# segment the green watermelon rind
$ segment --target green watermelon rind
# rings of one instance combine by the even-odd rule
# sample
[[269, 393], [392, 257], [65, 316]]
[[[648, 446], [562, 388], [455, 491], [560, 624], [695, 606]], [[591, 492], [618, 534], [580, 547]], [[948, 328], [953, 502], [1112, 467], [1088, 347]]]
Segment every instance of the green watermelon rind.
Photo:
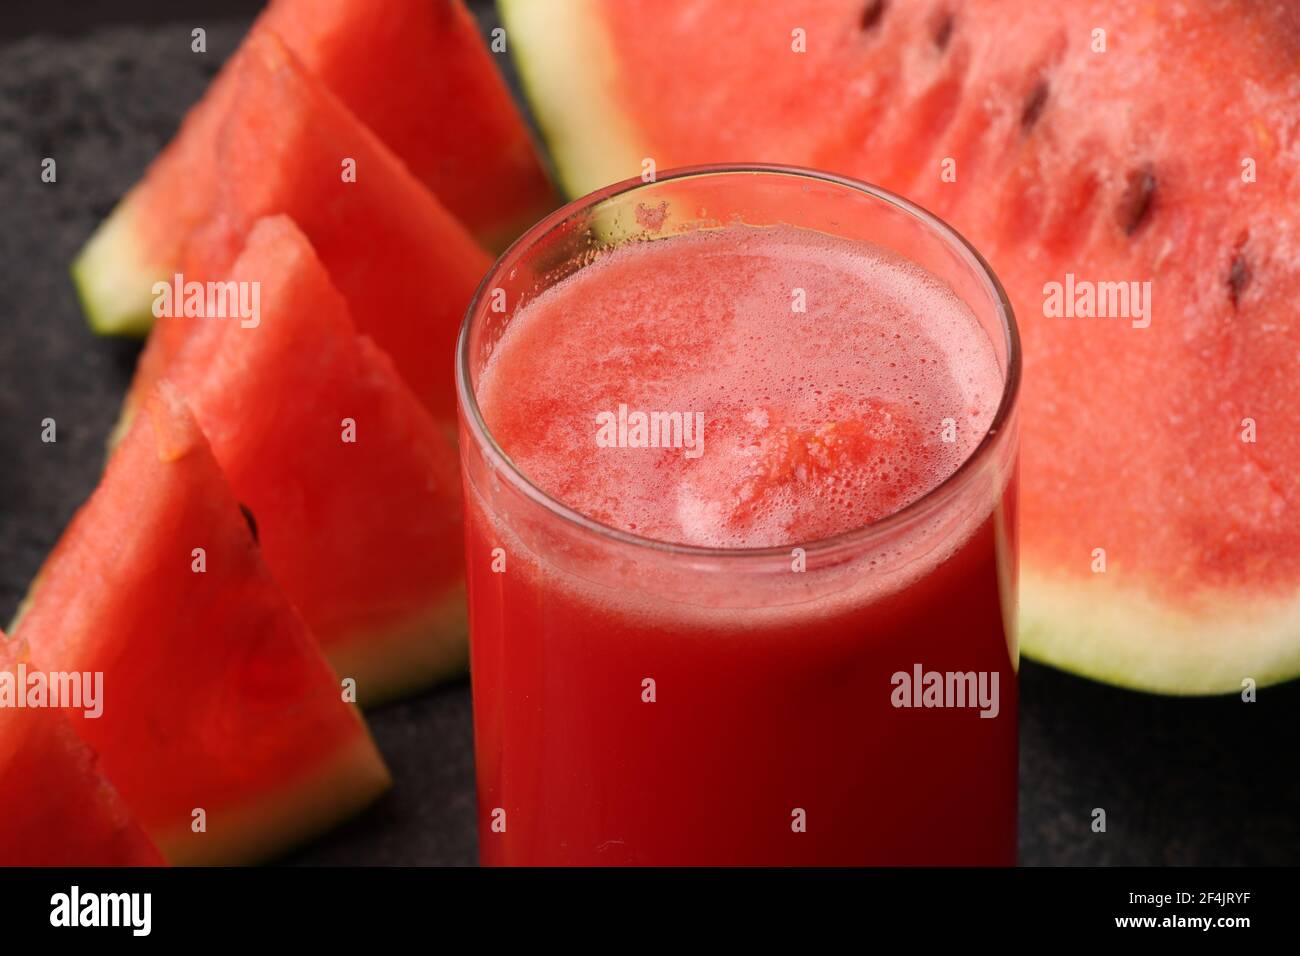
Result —
[[89, 326], [96, 334], [135, 337], [145, 337], [153, 325], [152, 286], [160, 271], [147, 268], [132, 251], [137, 248], [132, 235], [132, 224], [128, 201], [124, 199], [97, 228], [73, 262], [71, 272], [78, 296]]
[[356, 680], [357, 704], [365, 711], [399, 700], [445, 682], [463, 677], [468, 668], [468, 630], [466, 589], [462, 578], [403, 623], [393, 625], [380, 632], [365, 630], [357, 632], [351, 640], [341, 640], [324, 650], [329, 661], [339, 677]]
[[1046, 576], [1022, 565], [1020, 587], [1019, 632], [1021, 649], [1026, 657], [1065, 671], [1127, 689], [1177, 696], [1202, 696], [1239, 693], [1253, 682], [1256, 687], [1281, 683], [1300, 675], [1300, 598], [1267, 599], [1229, 592], [1191, 597], [1187, 608], [1114, 584], [1095, 574], [1086, 579], [1069, 576]]
[[192, 820], [182, 820], [169, 831], [159, 832], [156, 840], [173, 866], [234, 866], [270, 862], [332, 830], [366, 809], [393, 786], [391, 774], [367, 729], [330, 758], [257, 801], [237, 807], [211, 811], [207, 818], [208, 831], [215, 839], [199, 844], [188, 838]]
[[[570, 0], [564, 3], [546, 4], [528, 0], [497, 0], [498, 11], [509, 39], [509, 47], [526, 94], [553, 161], [562, 190], [571, 200], [602, 186], [640, 175], [642, 158], [634, 147], [639, 138], [624, 118], [610, 93], [616, 72], [612, 52], [595, 26], [600, 20], [591, 0]], [[567, 109], [573, 103], [581, 103], [581, 109]]]

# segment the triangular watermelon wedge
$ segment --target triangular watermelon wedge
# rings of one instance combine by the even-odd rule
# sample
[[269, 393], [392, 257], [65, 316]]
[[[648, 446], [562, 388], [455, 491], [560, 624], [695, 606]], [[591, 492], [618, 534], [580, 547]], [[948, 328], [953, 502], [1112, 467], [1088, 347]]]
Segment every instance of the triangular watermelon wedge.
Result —
[[[351, 109], [430, 191], [488, 248], [499, 249], [548, 211], [557, 201], [528, 130], [463, 4], [452, 0], [274, 0], [254, 26], [250, 36], [274, 31], [307, 69]], [[153, 282], [169, 280], [180, 264], [186, 236], [208, 212], [222, 168], [216, 159], [221, 121], [228, 107], [242, 49], [235, 54], [185, 120], [175, 137], [89, 240], [72, 268], [89, 324], [100, 333], [142, 335], [152, 326]]]
[[18, 707], [18, 694], [26, 700], [35, 683], [21, 667], [50, 676], [29, 660], [22, 642], [8, 641], [0, 631], [0, 866], [158, 866], [166, 861], [140, 827], [114, 787], [101, 773], [94, 752], [78, 738], [63, 711], [46, 707]]
[[500, 250], [559, 203], [535, 145], [491, 54], [481, 39], [473, 17], [460, 0], [273, 0], [260, 22], [281, 36], [305, 67], [324, 82], [488, 248]]
[[390, 359], [368, 339], [357, 336], [344, 303], [305, 237], [286, 216], [259, 221], [227, 279], [260, 288], [260, 323], [248, 329], [235, 320], [180, 320], [198, 324], [168, 374], [185, 395], [236, 495], [255, 515], [264, 558], [277, 580], [307, 621], [339, 675], [356, 679], [359, 702], [368, 706], [462, 669], [466, 660], [464, 587], [457, 452], [451, 438], [437, 426], [399, 378]]
[[349, 704], [312, 634], [271, 577], [248, 524], [182, 399], [166, 382], [148, 403], [111, 461], [97, 490], [75, 518], [44, 565], [17, 626], [16, 638], [26, 641], [34, 658], [49, 670], [103, 672], [102, 716], [68, 715], [79, 735], [99, 753], [105, 773], [170, 863], [241, 864], [266, 858], [337, 823], [370, 802], [389, 785], [388, 773], [356, 708]]
[[[348, 303], [357, 328], [390, 354], [405, 380], [438, 421], [450, 427], [455, 419], [453, 352], [461, 317], [490, 260], [458, 223], [346, 109], [303, 69], [275, 36], [262, 29], [245, 42], [228, 78], [234, 91], [212, 160], [222, 172], [205, 223], [187, 237], [179, 271], [187, 283], [220, 280], [230, 270], [253, 224], [262, 216], [286, 213], [303, 229]], [[126, 420], [137, 401], [163, 376], [194, 321], [162, 319], [148, 342], [127, 400]], [[355, 182], [344, 177], [354, 167]]]

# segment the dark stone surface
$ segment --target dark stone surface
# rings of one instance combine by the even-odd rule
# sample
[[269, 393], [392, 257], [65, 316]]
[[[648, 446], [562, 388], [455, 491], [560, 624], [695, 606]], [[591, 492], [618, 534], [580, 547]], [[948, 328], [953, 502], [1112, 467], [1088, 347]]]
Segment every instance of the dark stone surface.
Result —
[[[0, 622], [8, 620], [49, 547], [96, 482], [103, 459], [103, 444], [132, 370], [136, 345], [94, 337], [85, 327], [66, 268], [93, 227], [164, 142], [247, 24], [207, 21], [210, 53], [202, 58], [189, 52], [190, 21], [121, 27], [125, 7], [154, 16], [159, 3], [114, 4], [116, 25], [103, 26], [77, 2], [48, 2], [0, 27], [0, 271], [0, 448], [7, 456], [0, 474]], [[1166, 699], [1121, 692], [1026, 663], [1023, 671], [1021, 859], [1026, 864], [1215, 864], [1300, 862], [1300, 771], [1295, 738], [1300, 708], [1300, 684], [1261, 691], [1259, 702]], [[397, 779], [394, 791], [364, 816], [290, 857], [289, 863], [463, 864], [475, 861], [471, 722], [468, 686], [462, 683], [371, 714], [372, 729]], [[47, 155], [58, 161], [58, 183], [40, 183], [40, 161]], [[58, 443], [40, 442], [40, 421], [48, 415], [58, 422]], [[1099, 806], [1107, 812], [1107, 833], [1090, 832], [1091, 812]]]

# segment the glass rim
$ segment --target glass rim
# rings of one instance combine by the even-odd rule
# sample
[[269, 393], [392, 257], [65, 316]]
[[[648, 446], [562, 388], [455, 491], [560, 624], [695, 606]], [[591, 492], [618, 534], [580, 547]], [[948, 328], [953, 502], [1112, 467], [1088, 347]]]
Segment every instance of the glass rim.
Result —
[[[782, 164], [726, 163], [679, 167], [664, 172], [648, 183], [637, 177], [607, 185], [559, 207], [522, 234], [498, 257], [480, 282], [468, 306], [456, 342], [455, 371], [457, 402], [471, 435], [496, 471], [504, 474], [513, 487], [533, 503], [583, 531], [630, 546], [689, 557], [712, 559], [787, 559], [796, 547], [809, 554], [871, 541], [907, 524], [957, 487], [992, 452], [1015, 408], [1021, 384], [1021, 344], [1012, 306], [1002, 284], [985, 259], [961, 233], [934, 214], [899, 195], [866, 182], [820, 170]], [[751, 174], [771, 174], [826, 183], [859, 192], [908, 214], [945, 240], [991, 293], [1005, 338], [1006, 367], [1000, 399], [994, 417], [978, 444], [944, 480], [901, 508], [864, 525], [823, 537], [776, 546], [733, 548], [710, 547], [658, 540], [599, 522], [566, 505], [534, 484], [496, 441], [484, 419], [470, 382], [470, 339], [475, 317], [498, 277], [515, 266], [539, 240], [579, 212], [624, 194], [675, 180]]]

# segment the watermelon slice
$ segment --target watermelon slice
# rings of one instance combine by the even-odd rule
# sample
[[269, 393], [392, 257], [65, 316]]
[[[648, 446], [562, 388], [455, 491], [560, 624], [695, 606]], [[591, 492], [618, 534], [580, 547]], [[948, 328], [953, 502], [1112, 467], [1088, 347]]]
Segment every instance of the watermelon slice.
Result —
[[499, 251], [558, 203], [532, 138], [467, 8], [458, 0], [273, 0], [260, 22], [280, 35], [308, 69], [325, 83], [487, 247]]
[[[16, 706], [18, 697], [11, 701], [0, 690], [0, 866], [162, 866], [164, 859], [142, 830], [111, 783], [100, 773], [94, 753], [78, 738], [61, 710]], [[19, 640], [8, 641], [0, 631], [0, 681], [25, 699], [29, 688], [19, 665], [35, 670]]]
[[[530, 136], [466, 9], [456, 0], [275, 0], [255, 25], [251, 34], [274, 32], [292, 49], [304, 66], [344, 102], [431, 191], [488, 247], [498, 250], [555, 205], [554, 193]], [[142, 335], [152, 326], [153, 282], [169, 280], [181, 263], [185, 238], [206, 217], [222, 170], [216, 159], [222, 121], [229, 107], [242, 50], [234, 56], [186, 118], [176, 136], [87, 243], [72, 270], [90, 325], [100, 333]], [[334, 157], [330, 170], [337, 174], [339, 159]], [[365, 176], [381, 175], [372, 167]]]
[[312, 634], [269, 575], [248, 524], [182, 399], [167, 385], [145, 406], [88, 503], [80, 511], [43, 567], [14, 635], [26, 641], [34, 658], [51, 671], [103, 672], [103, 707], [98, 719], [68, 711], [77, 733], [100, 754], [103, 768], [146, 831], [171, 863], [240, 864], [263, 859], [342, 820], [374, 799], [390, 780], [356, 708], [347, 703]]
[[286, 216], [259, 221], [227, 279], [260, 286], [260, 324], [248, 329], [235, 320], [202, 320], [172, 364], [168, 378], [185, 394], [236, 496], [255, 516], [265, 562], [315, 634], [336, 672], [357, 681], [358, 701], [368, 706], [462, 669], [466, 662], [465, 618], [459, 477], [456, 448], [401, 381], [388, 357], [368, 339], [357, 337], [344, 303], [305, 237]]
[[[637, 0], [548, 4], [501, 0], [513, 47], [565, 187], [574, 194], [639, 174], [645, 156], [663, 168], [707, 162], [776, 162], [825, 168], [884, 185], [934, 210], [961, 230], [990, 260], [1013, 299], [1026, 347], [1023, 408], [1022, 641], [1026, 654], [1079, 673], [1135, 688], [1182, 694], [1223, 692], [1300, 675], [1300, 407], [1294, 400], [1300, 322], [1300, 180], [1292, 171], [1300, 147], [1296, 79], [1300, 66], [1300, 7], [1189, 0], [1167, 8], [1118, 0], [1028, 5], [1020, 0], [774, 0], [757, 8], [724, 0]], [[1050, 283], [1150, 284], [1149, 326], [1132, 307], [1111, 318], [1059, 318], [1048, 304]]]
[[[249, 37], [229, 70], [235, 105], [225, 116], [216, 148], [208, 161], [222, 172], [204, 224], [187, 236], [179, 270], [187, 281], [218, 281], [229, 272], [253, 224], [264, 215], [289, 214], [306, 233], [350, 307], [357, 327], [391, 355], [404, 379], [439, 421], [451, 428], [455, 418], [453, 363], [454, 342], [465, 309], [490, 260], [457, 222], [350, 113], [301, 67], [274, 35], [262, 29]], [[143, 354], [127, 401], [126, 416], [162, 375], [196, 321], [184, 318], [160, 321]], [[356, 162], [356, 182], [344, 182], [341, 163], [348, 158]]]

